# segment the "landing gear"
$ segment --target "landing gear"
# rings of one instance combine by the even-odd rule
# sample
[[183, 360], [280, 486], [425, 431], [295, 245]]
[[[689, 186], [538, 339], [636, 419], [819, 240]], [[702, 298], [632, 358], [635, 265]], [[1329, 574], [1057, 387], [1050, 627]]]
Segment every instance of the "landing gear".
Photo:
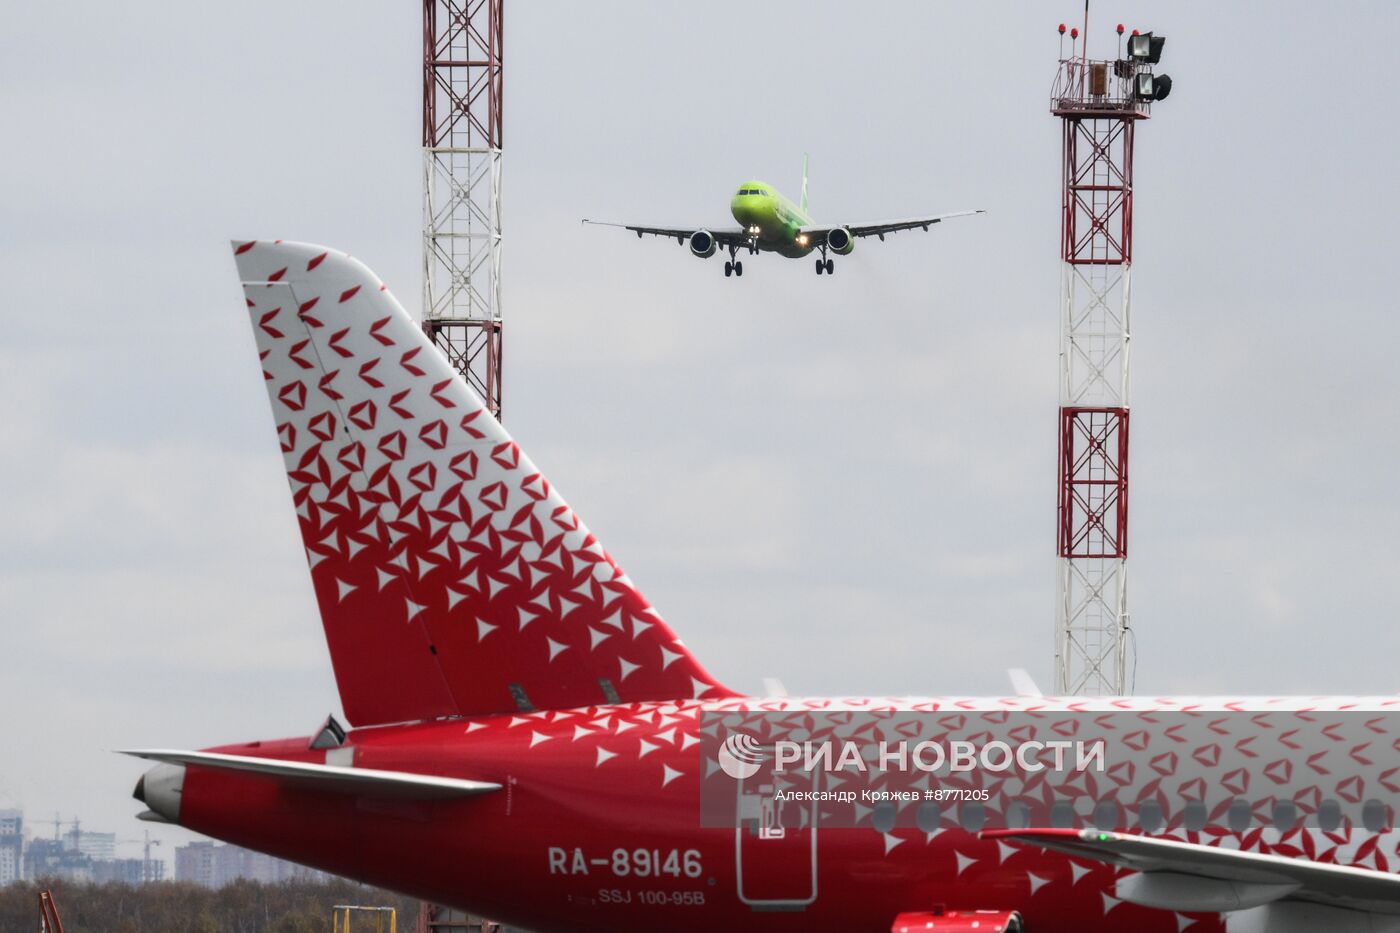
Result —
[[734, 271], [736, 275], [741, 277], [743, 273], [743, 266], [742, 261], [735, 261], [733, 265], [734, 265]]
[[815, 269], [818, 276], [824, 272], [824, 263], [822, 259], [819, 258], [815, 260]]
[[742, 276], [743, 272], [743, 266], [741, 261], [726, 261], [724, 268], [726, 277], [733, 275]]
[[815, 272], [819, 275], [824, 272], [829, 275], [834, 274], [834, 261], [826, 256], [826, 251], [824, 247], [822, 250], [822, 257], [815, 260]]
[[834, 261], [829, 258], [825, 260], [825, 268], [826, 274], [830, 275], [834, 274]]

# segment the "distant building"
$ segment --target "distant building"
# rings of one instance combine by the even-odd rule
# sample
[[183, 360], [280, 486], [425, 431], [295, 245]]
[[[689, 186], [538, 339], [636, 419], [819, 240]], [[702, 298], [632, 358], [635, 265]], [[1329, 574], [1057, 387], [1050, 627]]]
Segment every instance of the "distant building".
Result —
[[[75, 828], [59, 838], [34, 838], [24, 845], [21, 877], [29, 879], [60, 878], [73, 881], [138, 885], [150, 881], [164, 880], [165, 865], [160, 859], [115, 858], [116, 834], [79, 831]], [[7, 811], [0, 811], [0, 884], [6, 883], [6, 867], [5, 830], [11, 826]]]
[[23, 876], [22, 848], [9, 845], [7, 840], [0, 843], [0, 887], [20, 880]]
[[215, 845], [210, 842], [195, 842], [175, 849], [175, 877], [177, 881], [187, 881], [206, 887], [215, 887]]
[[23, 853], [24, 849], [23, 824], [23, 812], [17, 809], [0, 810], [0, 886], [20, 880], [24, 877]]
[[76, 881], [92, 881], [94, 875], [93, 860], [68, 846], [67, 842], [54, 839], [37, 838], [30, 841], [24, 852], [24, 878], [37, 879], [53, 877]]
[[112, 860], [116, 858], [115, 847], [116, 834], [84, 831], [76, 827], [63, 836], [65, 844], [69, 849], [94, 860]]
[[97, 883], [118, 883], [138, 886], [146, 881], [146, 862], [140, 858], [120, 858], [93, 860], [91, 867], [93, 881]]
[[323, 878], [323, 873], [264, 854], [234, 846], [204, 841], [192, 843], [175, 849], [175, 876], [177, 881], [187, 881], [211, 888], [219, 888], [240, 879], [274, 883], [299, 878]]

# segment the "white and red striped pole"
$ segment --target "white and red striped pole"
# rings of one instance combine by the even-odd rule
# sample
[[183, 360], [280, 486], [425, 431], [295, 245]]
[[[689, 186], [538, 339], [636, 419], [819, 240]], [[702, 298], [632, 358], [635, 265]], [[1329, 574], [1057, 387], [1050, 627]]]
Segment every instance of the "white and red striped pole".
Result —
[[1062, 694], [1123, 695], [1130, 691], [1128, 678], [1131, 630], [1128, 603], [1129, 403], [1134, 134], [1137, 123], [1150, 115], [1149, 104], [1134, 97], [1130, 66], [1088, 60], [1086, 34], [1084, 52], [1062, 59], [1050, 109], [1062, 123], [1061, 314], [1057, 535], [1058, 573], [1055, 689]]

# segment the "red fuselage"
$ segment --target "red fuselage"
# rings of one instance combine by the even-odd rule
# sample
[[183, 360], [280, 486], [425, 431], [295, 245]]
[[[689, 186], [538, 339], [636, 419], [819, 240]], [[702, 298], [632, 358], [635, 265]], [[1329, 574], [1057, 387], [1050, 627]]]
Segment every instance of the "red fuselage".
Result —
[[[354, 767], [466, 778], [501, 784], [497, 792], [455, 801], [383, 800], [285, 785], [263, 776], [192, 767], [185, 778], [179, 822], [190, 829], [357, 879], [470, 910], [534, 930], [709, 929], [886, 930], [900, 912], [935, 908], [1019, 910], [1031, 931], [1137, 930], [1176, 933], [1222, 929], [1217, 915], [1186, 915], [1124, 903], [1113, 896], [1120, 869], [986, 838], [958, 827], [955, 807], [932, 833], [908, 825], [885, 833], [873, 828], [821, 829], [817, 835], [766, 843], [747, 830], [701, 828], [698, 807], [704, 761], [699, 753], [698, 716], [704, 709], [773, 710], [832, 701], [725, 701], [634, 704], [363, 729], [348, 736]], [[1349, 814], [1343, 831], [1327, 833], [1304, 821], [1286, 833], [1254, 825], [1240, 833], [1224, 828], [1219, 807], [1210, 827], [1192, 832], [1169, 809], [1165, 836], [1229, 847], [1302, 854], [1324, 861], [1382, 866], [1395, 837], [1364, 832]], [[1326, 778], [1306, 788], [1316, 772], [1286, 788], [1261, 776], [1269, 758], [1262, 741], [1244, 738], [1244, 750], [1263, 752], [1250, 799], [1283, 789], [1306, 806], [1348, 779], [1336, 769], [1346, 753], [1339, 749]], [[1013, 729], [1031, 701], [929, 701], [963, 716]], [[320, 763], [327, 755], [298, 739], [221, 747], [218, 752]], [[1165, 782], [1136, 774], [1126, 781], [1103, 780], [1095, 793], [1123, 804], [1122, 826], [1130, 830], [1134, 800]], [[1386, 747], [1394, 716], [1383, 716]], [[1071, 701], [1045, 701], [1061, 709]]]

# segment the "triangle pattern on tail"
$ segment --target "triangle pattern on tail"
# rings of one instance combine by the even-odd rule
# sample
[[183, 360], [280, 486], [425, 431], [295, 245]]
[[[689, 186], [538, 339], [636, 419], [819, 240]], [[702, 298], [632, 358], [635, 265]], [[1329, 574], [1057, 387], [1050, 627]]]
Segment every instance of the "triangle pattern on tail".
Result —
[[535, 466], [371, 271], [357, 260], [325, 247], [282, 241], [235, 242], [234, 251], [345, 714], [357, 726], [465, 715], [593, 706], [611, 703], [733, 695], [706, 672]]

